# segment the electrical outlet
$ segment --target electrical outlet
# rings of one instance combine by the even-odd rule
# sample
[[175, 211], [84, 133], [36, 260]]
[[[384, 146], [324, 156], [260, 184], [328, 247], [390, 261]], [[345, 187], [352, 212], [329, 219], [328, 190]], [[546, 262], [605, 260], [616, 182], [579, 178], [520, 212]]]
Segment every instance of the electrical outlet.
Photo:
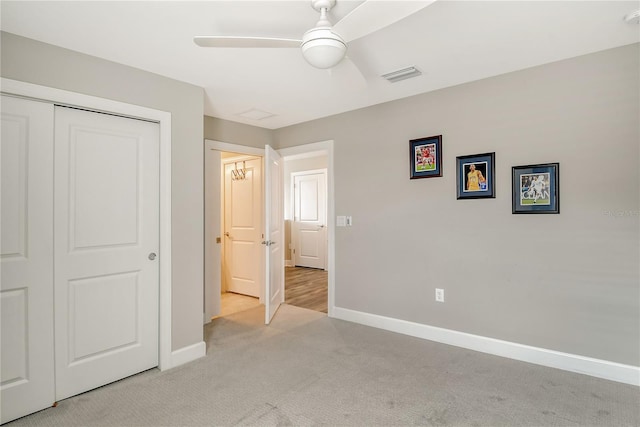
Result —
[[435, 291], [435, 300], [438, 302], [444, 302], [444, 289], [436, 288]]

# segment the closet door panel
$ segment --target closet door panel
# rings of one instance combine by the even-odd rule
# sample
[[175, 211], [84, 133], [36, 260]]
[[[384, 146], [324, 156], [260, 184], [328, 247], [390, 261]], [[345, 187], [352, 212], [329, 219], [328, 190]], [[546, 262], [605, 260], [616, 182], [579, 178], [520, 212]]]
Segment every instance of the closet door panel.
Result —
[[55, 311], [56, 399], [63, 399], [157, 366], [158, 360], [159, 250], [159, 124], [150, 122], [56, 106], [55, 213]]
[[6, 422], [50, 406], [54, 403], [53, 274], [53, 129], [54, 106], [50, 104], [6, 96], [2, 96], [2, 109], [0, 163], [1, 173], [0, 232], [0, 324], [0, 353], [1, 366], [0, 379], [1, 423]]

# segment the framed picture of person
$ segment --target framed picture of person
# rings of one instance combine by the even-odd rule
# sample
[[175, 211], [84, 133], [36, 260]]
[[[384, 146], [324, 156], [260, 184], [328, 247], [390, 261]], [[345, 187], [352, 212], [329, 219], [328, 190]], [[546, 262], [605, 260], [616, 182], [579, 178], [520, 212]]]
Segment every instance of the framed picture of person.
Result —
[[410, 140], [410, 179], [437, 177], [442, 177], [442, 136], [438, 135], [419, 139]]
[[495, 152], [461, 156], [456, 157], [456, 167], [457, 199], [495, 198]]
[[521, 166], [512, 167], [512, 214], [540, 214], [545, 213], [556, 214], [560, 213], [559, 187], [559, 163], [542, 164]]

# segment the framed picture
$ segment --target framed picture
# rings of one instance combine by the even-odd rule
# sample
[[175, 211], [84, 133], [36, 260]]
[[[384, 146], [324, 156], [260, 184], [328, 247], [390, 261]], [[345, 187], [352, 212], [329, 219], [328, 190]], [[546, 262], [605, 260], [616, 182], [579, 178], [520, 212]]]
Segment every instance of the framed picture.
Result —
[[495, 152], [489, 153], [462, 156], [456, 157], [457, 187], [457, 199], [495, 198], [495, 183], [494, 179], [495, 161]]
[[442, 136], [438, 135], [419, 139], [410, 140], [410, 166], [411, 168], [410, 179], [437, 177], [442, 177]]
[[540, 214], [544, 213], [553, 214], [559, 214], [559, 163], [544, 164], [521, 166], [516, 166], [512, 168], [512, 214]]

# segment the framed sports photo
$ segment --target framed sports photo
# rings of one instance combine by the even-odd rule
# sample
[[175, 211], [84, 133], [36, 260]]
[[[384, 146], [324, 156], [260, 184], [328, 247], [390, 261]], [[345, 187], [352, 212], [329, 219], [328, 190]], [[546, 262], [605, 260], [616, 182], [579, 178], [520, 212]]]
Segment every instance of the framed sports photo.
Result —
[[542, 164], [512, 167], [512, 214], [557, 214], [560, 212], [559, 189], [559, 163], [549, 163], [547, 164]]
[[437, 177], [442, 177], [442, 136], [438, 135], [419, 139], [410, 140], [410, 169], [411, 167], [410, 179]]
[[457, 199], [495, 198], [495, 182], [494, 178], [495, 172], [495, 152], [488, 153], [462, 156], [456, 157], [456, 165]]

